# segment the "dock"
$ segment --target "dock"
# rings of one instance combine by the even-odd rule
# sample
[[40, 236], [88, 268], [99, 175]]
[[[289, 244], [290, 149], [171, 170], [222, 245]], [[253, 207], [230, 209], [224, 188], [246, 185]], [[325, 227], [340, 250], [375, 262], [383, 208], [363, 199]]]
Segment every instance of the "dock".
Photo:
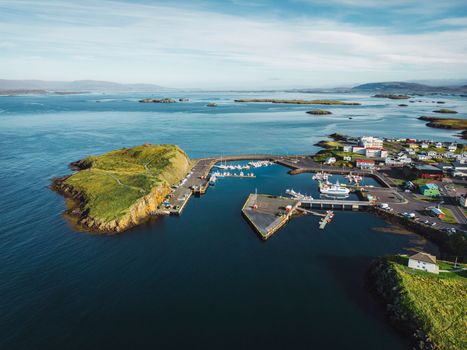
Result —
[[285, 225], [285, 224], [295, 212], [301, 203], [300, 201], [288, 198], [278, 196], [254, 194], [250, 194], [245, 203], [242, 209], [242, 214], [263, 240], [267, 239]]

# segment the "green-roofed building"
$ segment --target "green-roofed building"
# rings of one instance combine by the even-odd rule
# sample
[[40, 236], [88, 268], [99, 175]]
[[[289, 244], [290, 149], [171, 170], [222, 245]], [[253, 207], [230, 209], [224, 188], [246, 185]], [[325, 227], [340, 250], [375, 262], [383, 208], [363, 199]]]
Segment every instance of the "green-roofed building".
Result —
[[436, 197], [440, 196], [440, 192], [438, 187], [437, 185], [432, 183], [427, 183], [429, 184], [421, 185], [419, 189], [421, 194], [425, 196], [432, 197]]

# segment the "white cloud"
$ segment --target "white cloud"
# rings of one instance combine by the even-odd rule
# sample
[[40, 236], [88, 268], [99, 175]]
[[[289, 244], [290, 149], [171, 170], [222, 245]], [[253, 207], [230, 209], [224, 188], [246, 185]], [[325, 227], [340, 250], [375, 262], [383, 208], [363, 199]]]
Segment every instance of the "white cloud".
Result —
[[[104, 1], [97, 5], [91, 2], [71, 3], [16, 1], [8, 5], [18, 8], [28, 8], [37, 15], [29, 21], [0, 21], [0, 36], [16, 46], [6, 46], [0, 60], [0, 75], [11, 78], [72, 79], [92, 78], [112, 80], [153, 82], [173, 86], [237, 86], [245, 81], [258, 85], [269, 83], [272, 76], [292, 85], [296, 82], [322, 80], [338, 83], [359, 78], [361, 82], [392, 73], [394, 79], [436, 78], [441, 74], [458, 76], [467, 74], [467, 30], [463, 28], [436, 33], [392, 34], [386, 27], [372, 28], [304, 17], [293, 19], [244, 17], [188, 8], [158, 5], [132, 5], [125, 3]], [[25, 59], [14, 58], [44, 56], [42, 64], [30, 67]], [[350, 2], [354, 0], [332, 0]]]

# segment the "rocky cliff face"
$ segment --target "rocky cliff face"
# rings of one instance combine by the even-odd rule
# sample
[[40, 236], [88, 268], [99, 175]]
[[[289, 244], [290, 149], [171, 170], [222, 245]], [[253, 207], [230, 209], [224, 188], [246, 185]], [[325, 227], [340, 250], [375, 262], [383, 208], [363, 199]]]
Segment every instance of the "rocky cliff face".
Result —
[[161, 184], [153, 189], [149, 194], [141, 198], [129, 208], [128, 213], [117, 219], [109, 221], [105, 221], [89, 216], [84, 207], [86, 200], [85, 194], [76, 190], [71, 186], [64, 182], [68, 177], [58, 178], [53, 181], [52, 188], [66, 197], [73, 199], [73, 204], [68, 207], [67, 214], [77, 218], [77, 224], [91, 231], [105, 233], [117, 233], [128, 229], [141, 223], [157, 210], [158, 206], [171, 191], [170, 187], [166, 184]]
[[389, 318], [394, 327], [413, 340], [414, 349], [423, 350], [435, 350], [439, 349], [431, 343], [426, 334], [420, 327], [420, 321], [411, 312], [406, 304], [407, 302], [404, 296], [405, 291], [401, 285], [401, 282], [397, 273], [385, 259], [377, 259], [372, 265], [368, 273], [369, 284], [371, 288], [380, 299], [385, 306]]

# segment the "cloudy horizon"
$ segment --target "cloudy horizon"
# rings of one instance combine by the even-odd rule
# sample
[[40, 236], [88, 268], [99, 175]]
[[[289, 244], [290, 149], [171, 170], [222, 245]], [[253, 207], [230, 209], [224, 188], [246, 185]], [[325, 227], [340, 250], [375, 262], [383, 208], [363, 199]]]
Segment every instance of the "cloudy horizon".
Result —
[[430, 0], [424, 2], [396, 0], [388, 3], [365, 0], [309, 0], [279, 1], [269, 0], [193, 1], [167, 5], [159, 1], [124, 1], [110, 0], [95, 2], [87, 0], [76, 3], [69, 1], [44, 1], [0, 0], [0, 79], [78, 80], [92, 79], [129, 83], [151, 83], [168, 87], [191, 88], [240, 88], [245, 89], [342, 86], [363, 82], [406, 80], [456, 79], [467, 78], [467, 6], [461, 1], [453, 0], [447, 4]]

